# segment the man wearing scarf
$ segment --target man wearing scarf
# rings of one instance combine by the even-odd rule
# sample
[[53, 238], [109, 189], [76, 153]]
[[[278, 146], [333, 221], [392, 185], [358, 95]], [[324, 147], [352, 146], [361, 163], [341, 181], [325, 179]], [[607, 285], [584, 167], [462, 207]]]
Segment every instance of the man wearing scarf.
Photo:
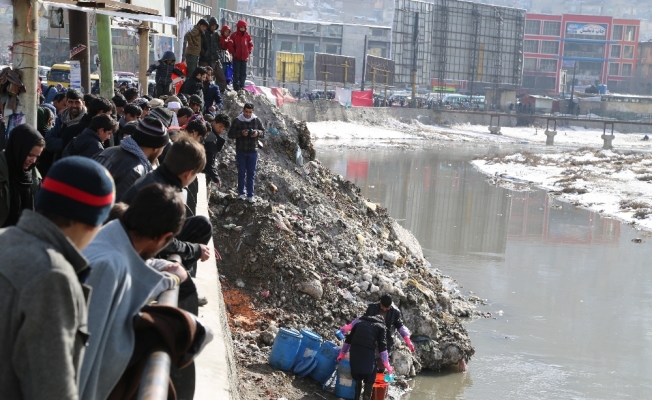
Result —
[[[236, 139], [236, 158], [238, 170], [238, 192], [242, 200], [247, 200], [251, 203], [255, 202], [254, 193], [254, 181], [258, 157], [257, 150], [259, 138], [264, 138], [265, 129], [262, 123], [254, 113], [254, 106], [250, 103], [246, 103], [241, 114], [233, 120], [227, 136], [232, 139]], [[245, 183], [246, 185], [246, 194], [245, 191]]]
[[41, 183], [41, 176], [35, 167], [37, 159], [41, 154], [45, 145], [44, 138], [38, 131], [28, 124], [22, 124], [12, 130], [4, 153], [0, 152], [0, 227], [7, 227], [16, 224], [23, 209], [34, 210], [34, 199]]

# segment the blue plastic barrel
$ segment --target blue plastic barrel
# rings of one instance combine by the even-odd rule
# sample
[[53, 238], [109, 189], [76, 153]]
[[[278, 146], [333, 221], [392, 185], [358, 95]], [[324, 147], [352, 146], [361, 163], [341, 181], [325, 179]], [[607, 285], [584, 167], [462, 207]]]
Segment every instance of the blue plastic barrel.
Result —
[[316, 355], [317, 365], [310, 375], [310, 377], [323, 384], [331, 376], [337, 365], [337, 357], [341, 348], [331, 341], [325, 341], [321, 346], [317, 354]]
[[295, 367], [306, 358], [315, 356], [321, 346], [322, 340], [321, 336], [314, 332], [303, 328], [300, 332], [302, 336], [301, 343], [297, 353], [294, 360], [293, 367]]
[[275, 368], [285, 371], [291, 370], [293, 368], [294, 362], [302, 340], [302, 334], [293, 329], [280, 328], [276, 335], [270, 356], [269, 363]]
[[355, 386], [356, 384], [352, 377], [351, 373], [350, 364], [349, 360], [343, 358], [340, 362], [337, 367], [337, 376], [334, 394], [340, 398], [347, 399], [355, 399]]
[[599, 94], [606, 95], [607, 93], [607, 85], [603, 84], [600, 84], [596, 86], [599, 90]]

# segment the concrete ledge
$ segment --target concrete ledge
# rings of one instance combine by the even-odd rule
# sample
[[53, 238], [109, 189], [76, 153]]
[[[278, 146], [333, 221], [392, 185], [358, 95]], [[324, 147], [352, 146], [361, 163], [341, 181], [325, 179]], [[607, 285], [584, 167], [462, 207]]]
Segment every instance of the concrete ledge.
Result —
[[[207, 298], [209, 304], [199, 308], [199, 317], [213, 330], [214, 340], [206, 347], [195, 361], [196, 367], [196, 388], [194, 398], [198, 400], [210, 399], [239, 400], [241, 396], [239, 392], [237, 370], [233, 349], [233, 344], [219, 279], [219, 275], [214, 254], [211, 254], [210, 259], [205, 262], [199, 262], [196, 278], [194, 280], [199, 293]], [[197, 214], [208, 217], [208, 207], [205, 174], [198, 175], [199, 183], [199, 189], [197, 207]], [[208, 246], [214, 248], [212, 239]]]

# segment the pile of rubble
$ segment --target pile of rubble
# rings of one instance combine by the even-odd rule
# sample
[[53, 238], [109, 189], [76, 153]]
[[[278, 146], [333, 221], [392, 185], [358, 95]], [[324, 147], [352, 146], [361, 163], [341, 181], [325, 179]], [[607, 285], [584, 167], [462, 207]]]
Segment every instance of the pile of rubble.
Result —
[[390, 293], [403, 314], [405, 324], [411, 330], [417, 350], [414, 356], [396, 339], [397, 348], [392, 355], [392, 362], [398, 375], [413, 376], [423, 369], [437, 370], [458, 365], [459, 360], [469, 360], [474, 353], [469, 337], [459, 318], [479, 315], [472, 303], [456, 292], [452, 293], [442, 284], [444, 277], [427, 262], [416, 239], [389, 216], [386, 209], [361, 196], [359, 187], [321, 165], [316, 157], [306, 125], [283, 114], [264, 97], [247, 95], [227, 97], [225, 112], [235, 118], [245, 102], [253, 103], [258, 116], [268, 128], [260, 150], [256, 183], [257, 202], [253, 204], [238, 199], [234, 143], [229, 140], [221, 154], [220, 173], [223, 184], [219, 191], [211, 192], [210, 207], [214, 229], [214, 242], [223, 259], [218, 265], [238, 359], [245, 373], [261, 373], [245, 383], [243, 393], [292, 398], [265, 379], [278, 380], [278, 371], [271, 377], [271, 369], [264, 369], [276, 332], [280, 326], [310, 329], [335, 342], [334, 330], [364, 313], [368, 303], [379, 299], [381, 294]]

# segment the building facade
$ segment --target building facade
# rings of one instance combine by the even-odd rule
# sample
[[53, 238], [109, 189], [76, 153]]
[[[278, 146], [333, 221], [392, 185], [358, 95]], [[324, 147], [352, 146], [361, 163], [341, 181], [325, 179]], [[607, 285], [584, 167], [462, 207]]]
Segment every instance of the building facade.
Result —
[[572, 77], [575, 76], [575, 91], [582, 91], [591, 85], [606, 84], [611, 92], [631, 92], [631, 84], [636, 72], [640, 20], [621, 19], [605, 16], [566, 14], [561, 15], [527, 14], [525, 30], [523, 77], [522, 88], [531, 93], [552, 94], [562, 94], [571, 91]]

